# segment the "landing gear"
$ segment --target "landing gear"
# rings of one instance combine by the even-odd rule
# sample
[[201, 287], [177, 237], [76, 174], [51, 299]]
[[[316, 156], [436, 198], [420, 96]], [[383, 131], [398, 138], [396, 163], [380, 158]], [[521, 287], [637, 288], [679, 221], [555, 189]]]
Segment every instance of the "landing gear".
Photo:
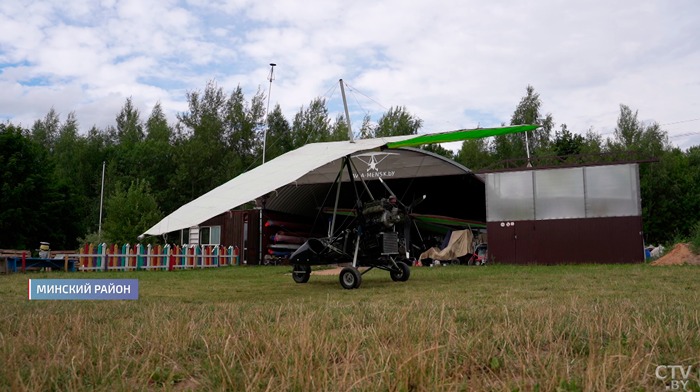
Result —
[[341, 272], [339, 278], [341, 286], [346, 289], [352, 289], [359, 288], [362, 282], [362, 278], [360, 273], [357, 268], [351, 267], [345, 267]]
[[390, 275], [393, 281], [398, 281], [403, 282], [408, 280], [410, 276], [410, 269], [408, 265], [403, 262], [400, 261], [396, 262], [396, 269], [390, 270]]
[[304, 283], [308, 282], [309, 278], [310, 278], [311, 270], [310, 266], [307, 266], [295, 265], [293, 269], [292, 275], [295, 282], [298, 283]]

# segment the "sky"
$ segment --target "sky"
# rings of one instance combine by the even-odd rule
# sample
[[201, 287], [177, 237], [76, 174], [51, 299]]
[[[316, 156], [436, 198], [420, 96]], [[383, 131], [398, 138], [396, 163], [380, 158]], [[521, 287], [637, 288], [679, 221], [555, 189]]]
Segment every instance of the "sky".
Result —
[[129, 96], [146, 117], [159, 100], [173, 124], [177, 113], [187, 111], [186, 91], [202, 90], [212, 78], [229, 93], [239, 84], [249, 99], [259, 88], [268, 94], [270, 63], [277, 63], [270, 96], [272, 104], [279, 103], [288, 119], [314, 98], [325, 94], [333, 118], [343, 109], [337, 82], [342, 78], [351, 88], [347, 91], [353, 127], [359, 127], [365, 112], [375, 121], [391, 106], [403, 106], [424, 121], [424, 133], [507, 124], [528, 83], [541, 95], [544, 113], [551, 112], [558, 127], [564, 122], [572, 132], [584, 134], [589, 128], [608, 137], [613, 132], [621, 103], [639, 111], [640, 120], [661, 123], [675, 145], [684, 148], [700, 144], [700, 4], [699, 0], [537, 1], [433, 1], [235, 0], [83, 0], [55, 1], [1, 0], [0, 5], [0, 119], [29, 127], [53, 107], [64, 117], [75, 110], [82, 131], [115, 124], [115, 117]]

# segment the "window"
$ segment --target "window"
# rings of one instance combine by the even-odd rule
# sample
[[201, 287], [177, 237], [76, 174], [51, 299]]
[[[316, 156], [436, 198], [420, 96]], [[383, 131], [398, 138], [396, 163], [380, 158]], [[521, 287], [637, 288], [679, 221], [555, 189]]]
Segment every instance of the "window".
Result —
[[590, 167], [585, 168], [586, 184], [586, 203], [587, 217], [637, 216], [641, 214], [639, 206], [639, 183], [636, 164]]
[[534, 172], [535, 176], [535, 219], [539, 220], [554, 219], [586, 218], [586, 213], [584, 195], [584, 189], [583, 168], [567, 168], [565, 169], [539, 170]]
[[639, 191], [638, 164], [626, 164], [624, 165], [607, 165], [578, 168], [542, 169], [538, 170], [495, 173], [488, 173], [486, 185], [487, 211], [487, 222], [520, 220], [534, 220], [630, 216], [637, 216], [641, 214]]
[[491, 173], [487, 174], [486, 190], [487, 198], [487, 221], [492, 222], [506, 220], [531, 220], [535, 219], [533, 187], [533, 175], [531, 171], [519, 172]]
[[220, 245], [220, 226], [213, 226], [211, 227], [200, 227], [199, 231], [200, 237], [200, 245]]
[[217, 245], [221, 244], [220, 237], [220, 226], [213, 226], [215, 227], [211, 227], [211, 244]]
[[190, 242], [190, 229], [188, 228], [186, 229], [182, 229], [181, 232], [181, 236], [180, 240], [181, 240], [180, 244], [182, 245], [189, 244]]

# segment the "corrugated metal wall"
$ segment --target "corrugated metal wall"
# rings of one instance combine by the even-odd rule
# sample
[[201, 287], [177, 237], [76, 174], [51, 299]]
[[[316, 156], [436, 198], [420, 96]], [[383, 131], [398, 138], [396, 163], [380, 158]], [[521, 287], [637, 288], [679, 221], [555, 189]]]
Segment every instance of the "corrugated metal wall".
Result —
[[514, 221], [514, 226], [508, 226], [503, 222], [487, 222], [490, 262], [506, 264], [533, 264], [548, 265], [578, 263], [639, 263], [644, 262], [642, 228], [642, 220], [640, 216], [591, 218], [530, 221]]
[[[221, 214], [201, 223], [200, 226], [221, 226], [221, 244], [225, 246], [231, 246], [238, 247], [241, 256], [240, 263], [246, 260], [248, 264], [257, 264], [259, 257], [258, 251], [259, 235], [259, 210], [239, 210], [228, 212]], [[245, 255], [243, 254], [244, 246], [244, 226], [246, 221], [248, 221], [248, 249]]]
[[199, 224], [200, 227], [211, 226], [219, 226], [223, 227], [225, 223], [225, 215], [227, 214], [221, 214], [207, 220]]
[[[244, 216], [244, 211], [233, 211], [223, 214], [226, 216], [225, 225], [222, 229], [222, 234], [223, 244], [226, 246], [233, 246], [238, 248], [241, 253], [243, 249], [243, 238]], [[242, 255], [240, 252], [241, 258], [240, 263], [242, 263]]]

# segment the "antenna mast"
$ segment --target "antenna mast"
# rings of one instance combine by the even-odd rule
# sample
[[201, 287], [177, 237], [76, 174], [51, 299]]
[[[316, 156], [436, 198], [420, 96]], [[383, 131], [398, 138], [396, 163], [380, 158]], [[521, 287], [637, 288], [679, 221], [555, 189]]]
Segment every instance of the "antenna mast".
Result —
[[100, 212], [98, 230], [98, 241], [101, 241], [101, 233], [102, 217], [103, 207], [104, 193], [105, 171], [106, 161], [103, 161], [101, 189], [100, 208]]
[[353, 134], [351, 129], [351, 125], [348, 108], [345, 92], [344, 87], [344, 83], [342, 79], [339, 80], [344, 105], [345, 113], [345, 117], [348, 129], [348, 134], [350, 142], [350, 143], [354, 143], [354, 139]]
[[267, 126], [264, 131], [263, 145], [262, 164], [266, 163], [265, 162], [266, 140], [267, 129], [269, 128], [269, 108], [271, 93], [272, 81], [276, 79], [274, 79], [274, 67], [277, 65], [274, 63], [270, 63], [271, 69], [267, 79], [269, 80], [270, 86], [268, 92], [268, 96], [267, 111], [266, 118], [268, 122]]

